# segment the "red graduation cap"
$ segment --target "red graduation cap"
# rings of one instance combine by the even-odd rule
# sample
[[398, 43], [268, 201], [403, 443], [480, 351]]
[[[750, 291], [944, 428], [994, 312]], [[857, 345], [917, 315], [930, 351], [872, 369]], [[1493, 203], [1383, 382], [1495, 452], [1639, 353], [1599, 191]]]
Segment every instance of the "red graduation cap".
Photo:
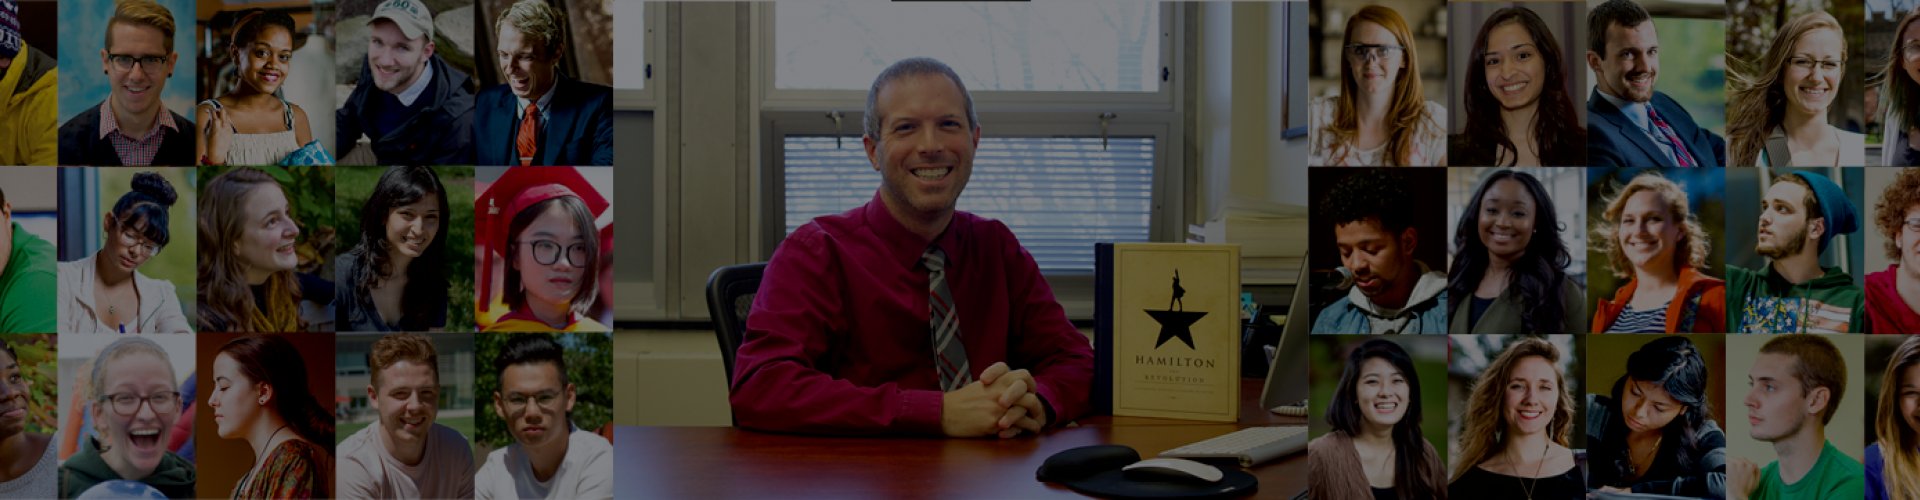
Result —
[[533, 166], [511, 166], [481, 194], [474, 199], [477, 229], [476, 240], [481, 244], [484, 255], [482, 275], [480, 306], [482, 312], [489, 311], [492, 302], [493, 260], [496, 253], [504, 257], [512, 221], [516, 214], [538, 203], [560, 197], [574, 197], [581, 200], [597, 219], [610, 207], [610, 203], [573, 167]]

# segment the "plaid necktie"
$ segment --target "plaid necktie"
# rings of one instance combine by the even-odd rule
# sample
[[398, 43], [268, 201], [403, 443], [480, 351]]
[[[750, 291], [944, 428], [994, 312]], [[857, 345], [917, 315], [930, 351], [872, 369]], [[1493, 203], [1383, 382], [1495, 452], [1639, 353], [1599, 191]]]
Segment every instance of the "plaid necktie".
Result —
[[923, 254], [922, 263], [929, 271], [930, 283], [929, 288], [930, 322], [936, 365], [943, 391], [954, 391], [973, 381], [964, 347], [958, 338], [959, 328], [953, 312], [953, 299], [944, 272], [946, 257], [943, 251], [936, 246], [930, 248]]
[[1665, 146], [1669, 146], [1670, 152], [1678, 167], [1693, 167], [1698, 165], [1686, 149], [1683, 143], [1667, 122], [1659, 116], [1649, 104], [1647, 109], [1650, 121]]

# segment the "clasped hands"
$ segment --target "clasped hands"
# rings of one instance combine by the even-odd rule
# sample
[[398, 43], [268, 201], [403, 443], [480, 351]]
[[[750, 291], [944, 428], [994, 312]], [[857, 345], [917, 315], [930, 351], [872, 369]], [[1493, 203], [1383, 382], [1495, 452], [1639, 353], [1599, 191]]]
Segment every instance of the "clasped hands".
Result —
[[1047, 413], [1035, 389], [1035, 381], [1026, 369], [1012, 370], [1005, 362], [997, 362], [985, 369], [977, 380], [959, 389], [942, 394], [942, 430], [949, 437], [980, 437], [995, 435], [1003, 439], [1019, 435], [1023, 432], [1038, 434], [1046, 425]]

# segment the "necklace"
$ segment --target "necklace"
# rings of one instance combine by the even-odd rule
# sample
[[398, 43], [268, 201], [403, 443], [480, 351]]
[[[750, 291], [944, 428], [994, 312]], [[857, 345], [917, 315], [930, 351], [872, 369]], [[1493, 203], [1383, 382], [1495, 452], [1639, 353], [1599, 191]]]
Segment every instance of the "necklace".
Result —
[[[239, 497], [241, 492], [246, 492], [250, 484], [251, 477], [258, 468], [258, 463], [256, 466], [248, 471], [239, 482], [235, 492], [235, 498]], [[279, 432], [286, 429], [287, 425], [283, 424], [270, 435], [268, 441], [262, 444], [261, 450], [256, 453], [257, 460], [264, 461], [266, 457], [265, 453], [269, 446], [273, 443], [273, 439], [277, 436]]]
[[[1546, 454], [1552, 441], [1549, 441], [1543, 448], [1542, 455], [1537, 463], [1535, 472], [1531, 478], [1516, 478], [1521, 485], [1526, 499], [1532, 500], [1534, 490], [1538, 483], [1540, 473], [1547, 458]], [[1514, 472], [1518, 473], [1520, 463], [1516, 457], [1513, 464]], [[1508, 450], [1510, 456], [1512, 450]], [[1528, 479], [1533, 480], [1528, 483]]]
[[[1626, 477], [1638, 479], [1640, 474], [1636, 465], [1640, 460], [1632, 450], [1632, 444], [1629, 440], [1629, 461], [1626, 468]], [[1647, 451], [1645, 459], [1650, 470], [1652, 467], [1653, 456], [1657, 451], [1665, 436], [1662, 436], [1657, 438], [1651, 450]]]

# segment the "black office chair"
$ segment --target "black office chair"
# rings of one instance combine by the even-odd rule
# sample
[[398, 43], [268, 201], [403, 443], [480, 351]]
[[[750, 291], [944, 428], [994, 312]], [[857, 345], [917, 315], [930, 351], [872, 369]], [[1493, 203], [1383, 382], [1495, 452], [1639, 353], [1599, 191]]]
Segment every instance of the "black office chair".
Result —
[[726, 377], [729, 387], [731, 387], [735, 361], [735, 354], [741, 343], [746, 329], [745, 322], [764, 273], [766, 262], [721, 267], [715, 270], [710, 276], [706, 286], [708, 309], [715, 326], [715, 331], [726, 372]]

